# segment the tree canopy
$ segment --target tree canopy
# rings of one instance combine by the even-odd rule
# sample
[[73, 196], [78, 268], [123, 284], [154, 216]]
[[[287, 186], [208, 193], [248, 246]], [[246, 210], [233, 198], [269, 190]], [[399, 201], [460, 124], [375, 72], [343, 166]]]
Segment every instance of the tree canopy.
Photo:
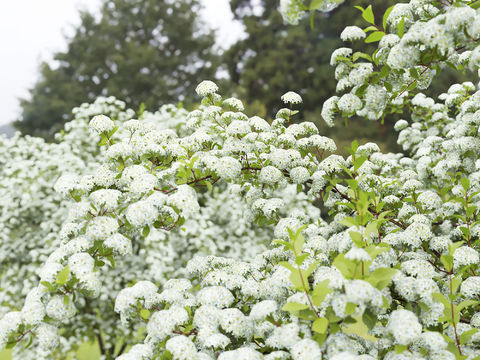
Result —
[[68, 50], [54, 54], [54, 64], [41, 63], [39, 80], [30, 91], [30, 98], [21, 100], [22, 114], [20, 120], [15, 124], [22, 132], [49, 137], [69, 119], [71, 109], [81, 103], [93, 101], [97, 97], [103, 95], [114, 96], [124, 99], [128, 106], [138, 108], [142, 101], [147, 108], [158, 108], [159, 104], [182, 101], [190, 102], [195, 85], [204, 78], [211, 78], [216, 70], [216, 57], [212, 51], [215, 36], [201, 24], [198, 16], [199, 4], [197, 0], [162, 1], [152, 0], [111, 0], [103, 2], [99, 19], [87, 12], [81, 12], [81, 24], [77, 27], [73, 36], [68, 42]]

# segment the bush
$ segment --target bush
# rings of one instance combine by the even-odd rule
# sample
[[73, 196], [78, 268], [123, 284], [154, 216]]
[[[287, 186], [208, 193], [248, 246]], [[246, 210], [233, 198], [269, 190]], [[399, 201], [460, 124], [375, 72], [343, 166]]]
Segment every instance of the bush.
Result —
[[[480, 123], [480, 94], [472, 83], [456, 84], [439, 96], [439, 103], [417, 91], [428, 86], [443, 66], [479, 69], [480, 13], [475, 2], [436, 3], [414, 0], [388, 9], [382, 22], [375, 21], [371, 7], [360, 10], [369, 27], [365, 29], [347, 27], [341, 36], [344, 41], [380, 42], [373, 55], [340, 48], [332, 56], [341, 95], [326, 101], [321, 115], [332, 126], [338, 114], [345, 118], [358, 114], [374, 121], [408, 108], [410, 121], [400, 120], [395, 125], [404, 154], [382, 154], [376, 144], [352, 142], [347, 159], [335, 154], [335, 142], [321, 135], [312, 123], [291, 124], [301, 97], [290, 91], [281, 98], [287, 107], [280, 110], [272, 123], [244, 115], [242, 102], [233, 98], [223, 100], [215, 83], [206, 80], [196, 87], [202, 106], [189, 114], [169, 108], [159, 115], [142, 113], [137, 121], [132, 113], [122, 109], [115, 119], [94, 113], [89, 127], [98, 134], [101, 150], [95, 150], [80, 120], [74, 126], [83, 132], [82, 136], [59, 135], [60, 143], [52, 146], [53, 169], [45, 179], [15, 167], [2, 173], [2, 182], [19, 182], [18, 197], [24, 196], [26, 183], [47, 182], [60, 175], [53, 188], [73, 203], [69, 205], [51, 193], [51, 208], [69, 210], [61, 229], [48, 212], [39, 227], [51, 237], [53, 251], [42, 266], [39, 283], [29, 292], [22, 310], [8, 312], [0, 323], [0, 342], [7, 346], [34, 343], [28, 356], [52, 358], [86, 338], [100, 337], [104, 358], [135, 359], [379, 359], [480, 359], [480, 323], [479, 232], [480, 171], [478, 130]], [[66, 146], [73, 156], [82, 157], [82, 148], [90, 149], [84, 166], [79, 166], [80, 177], [67, 172], [54, 147]], [[20, 208], [22, 238], [11, 235], [11, 246], [36, 233], [27, 199]], [[281, 1], [290, 21], [307, 7], [299, 0]], [[12, 302], [20, 298], [19, 275], [7, 273], [13, 289]], [[27, 140], [17, 137], [8, 147], [21, 154]], [[25, 275], [33, 272], [31, 262], [42, 262], [42, 257], [18, 266]], [[328, 10], [334, 2], [313, 1], [310, 8]], [[329, 212], [321, 217], [315, 205], [319, 202]], [[114, 295], [114, 308], [121, 321], [119, 325], [111, 310]], [[9, 205], [2, 226], [11, 220]], [[34, 162], [34, 168], [40, 166], [45, 153]], [[268, 250], [262, 247], [271, 238]]]

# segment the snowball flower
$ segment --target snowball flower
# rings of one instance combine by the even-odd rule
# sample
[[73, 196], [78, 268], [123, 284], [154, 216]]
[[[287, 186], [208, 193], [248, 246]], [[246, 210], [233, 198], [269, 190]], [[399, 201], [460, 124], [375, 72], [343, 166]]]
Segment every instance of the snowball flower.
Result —
[[302, 103], [302, 99], [300, 95], [292, 91], [288, 91], [290, 92], [285, 93], [281, 98], [282, 101], [287, 104], [297, 104]]
[[205, 97], [213, 94], [217, 92], [218, 90], [218, 86], [213, 82], [208, 80], [204, 80], [197, 86], [195, 90], [198, 95], [202, 97]]
[[165, 347], [172, 355], [174, 360], [193, 360], [196, 353], [197, 353], [196, 348], [193, 342], [187, 337], [183, 335], [179, 335], [171, 338], [167, 341]]
[[36, 328], [35, 332], [40, 348], [44, 350], [51, 350], [57, 346], [59, 342], [58, 335], [58, 329], [54, 326], [46, 323], [42, 323]]
[[293, 360], [322, 360], [322, 354], [319, 346], [317, 342], [311, 339], [303, 339], [295, 344], [292, 348], [291, 352]]
[[301, 184], [307, 181], [310, 177], [310, 173], [306, 168], [299, 166], [301, 167], [296, 167], [291, 170], [290, 171], [290, 177], [293, 183], [300, 184]]
[[350, 113], [354, 113], [362, 108], [362, 103], [360, 99], [356, 95], [349, 93], [348, 94], [344, 94], [338, 101], [337, 105], [339, 110], [343, 112]]
[[250, 313], [250, 318], [254, 320], [259, 320], [264, 319], [269, 315], [275, 312], [276, 311], [278, 306], [276, 302], [272, 300], [265, 300], [253, 305], [253, 306]]
[[197, 196], [195, 190], [188, 185], [185, 184], [178, 186], [177, 191], [170, 195], [167, 201], [168, 205], [174, 206], [181, 211], [182, 215], [187, 216], [191, 215], [199, 211], [200, 207], [197, 200]]
[[259, 181], [262, 183], [270, 185], [274, 185], [280, 181], [283, 177], [282, 173], [280, 170], [273, 166], [266, 166], [261, 169], [259, 176]]
[[92, 118], [92, 119], [89, 124], [90, 128], [91, 128], [96, 131], [96, 132], [101, 133], [109, 132], [114, 129], [115, 125], [115, 124], [108, 116], [102, 115], [97, 115]]
[[241, 163], [236, 159], [232, 157], [225, 157], [218, 160], [215, 170], [220, 177], [226, 180], [233, 180], [237, 178], [241, 173], [242, 167]]
[[78, 178], [76, 175], [67, 173], [63, 175], [58, 179], [54, 185], [54, 190], [64, 196], [70, 195], [70, 192], [75, 189], [78, 185]]
[[152, 224], [158, 217], [159, 215], [158, 211], [155, 206], [148, 201], [144, 200], [145, 201], [140, 201], [132, 204], [127, 208], [126, 213], [126, 217], [130, 224], [135, 227], [143, 226], [148, 224]]
[[234, 298], [230, 291], [227, 288], [219, 286], [213, 286], [211, 287], [207, 287], [200, 290], [197, 296], [198, 301], [203, 305], [213, 305], [222, 308], [226, 307], [232, 304], [234, 300]]
[[413, 342], [417, 340], [420, 336], [422, 332], [422, 325], [419, 323], [418, 319], [414, 313], [410, 311], [401, 309], [402, 310], [396, 310], [391, 313], [390, 317], [388, 322], [387, 329], [394, 337], [396, 342], [401, 345], [408, 345]]
[[459, 247], [461, 248], [456, 249], [453, 255], [454, 264], [455, 268], [476, 264], [478, 264], [479, 260], [479, 253], [474, 249], [470, 247], [466, 246]]
[[64, 296], [56, 295], [47, 303], [46, 310], [47, 315], [54, 319], [54, 320], [63, 321], [70, 318], [74, 316], [77, 311], [71, 298], [67, 301], [64, 300]]
[[356, 26], [347, 26], [342, 32], [340, 36], [341, 40], [344, 41], [352, 41], [357, 40], [364, 39], [366, 36], [365, 32], [360, 28]]
[[132, 252], [132, 244], [130, 240], [126, 237], [120, 233], [116, 233], [109, 237], [104, 241], [104, 246], [107, 247], [112, 248], [113, 251], [121, 255], [125, 255], [133, 253]]

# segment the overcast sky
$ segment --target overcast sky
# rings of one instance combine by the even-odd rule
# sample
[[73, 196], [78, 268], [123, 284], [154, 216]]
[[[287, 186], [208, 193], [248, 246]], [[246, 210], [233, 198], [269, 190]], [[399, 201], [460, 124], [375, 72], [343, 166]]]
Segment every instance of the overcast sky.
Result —
[[[28, 96], [27, 89], [32, 86], [37, 78], [38, 67], [41, 62], [50, 60], [53, 52], [65, 49], [66, 45], [64, 34], [71, 34], [74, 26], [79, 23], [78, 9], [87, 9], [97, 13], [102, 0], [0, 0], [0, 125], [8, 123], [16, 119], [19, 113], [19, 105], [18, 98]], [[203, 15], [205, 20], [213, 28], [220, 29], [218, 43], [225, 46], [235, 41], [242, 34], [242, 26], [232, 21], [232, 16], [227, 0], [202, 0], [205, 6]]]

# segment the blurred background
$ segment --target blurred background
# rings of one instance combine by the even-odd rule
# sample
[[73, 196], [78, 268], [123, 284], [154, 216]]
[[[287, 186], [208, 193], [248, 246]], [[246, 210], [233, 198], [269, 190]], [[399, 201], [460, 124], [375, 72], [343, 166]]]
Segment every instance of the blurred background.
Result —
[[[308, 16], [297, 27], [285, 24], [278, 10], [279, 0], [18, 0], [0, 2], [0, 41], [1, 45], [0, 70], [0, 133], [12, 134], [15, 128], [24, 133], [43, 137], [49, 140], [72, 118], [71, 109], [85, 102], [92, 102], [96, 97], [114, 95], [136, 111], [143, 103], [147, 110], [154, 110], [164, 103], [180, 103], [189, 110], [199, 105], [194, 89], [201, 80], [210, 79], [220, 84], [220, 94], [226, 97], [236, 96], [246, 103], [247, 114], [271, 119], [281, 106], [280, 96], [289, 90], [300, 93], [304, 100], [299, 120], [313, 121], [319, 126], [321, 134], [335, 138], [340, 150], [354, 139], [379, 143], [384, 151], [399, 151], [391, 124], [401, 116], [388, 118], [383, 126], [379, 122], [351, 121], [347, 128], [340, 122], [336, 128], [327, 128], [320, 116], [322, 103], [335, 92], [334, 70], [329, 64], [331, 51], [343, 45], [338, 37], [345, 26], [355, 24], [364, 27], [364, 21], [351, 2], [347, 2], [331, 13], [315, 15], [314, 28], [310, 26]], [[429, 92], [434, 95], [453, 82], [464, 81], [446, 70]], [[373, 4], [377, 19], [396, 1], [376, 0]], [[355, 5], [367, 6], [372, 1], [358, 0]]]

